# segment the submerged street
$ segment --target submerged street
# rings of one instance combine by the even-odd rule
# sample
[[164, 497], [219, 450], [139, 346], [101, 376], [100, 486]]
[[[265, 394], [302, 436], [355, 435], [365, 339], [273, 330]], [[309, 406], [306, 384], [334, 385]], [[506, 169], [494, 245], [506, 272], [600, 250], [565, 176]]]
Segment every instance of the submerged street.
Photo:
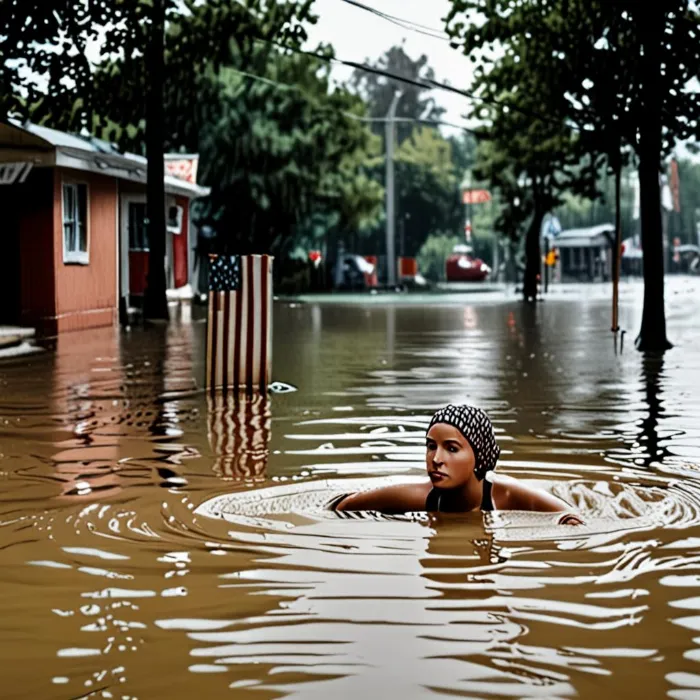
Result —
[[[700, 332], [696, 318], [700, 289], [696, 279], [675, 277], [666, 284], [669, 336], [676, 347], [662, 358], [641, 356], [633, 347], [641, 312], [641, 284], [622, 283], [621, 326], [627, 330], [622, 353], [613, 352], [608, 285], [556, 289], [536, 308], [523, 305], [512, 292], [360, 303], [275, 303], [273, 379], [292, 389], [263, 400], [230, 404], [208, 400], [204, 392], [205, 323], [197, 318], [128, 331], [108, 328], [61, 335], [54, 350], [0, 365], [0, 534], [4, 579], [0, 610], [5, 630], [0, 646], [9, 698], [115, 697], [349, 698], [354, 697], [599, 697], [603, 680], [608, 696], [693, 698], [700, 690], [697, 584], [700, 579], [700, 403], [693, 389], [700, 373]], [[560, 539], [517, 541], [485, 529], [480, 515], [442, 516], [437, 520], [398, 518], [300, 518], [230, 524], [193, 514], [205, 500], [224, 493], [327, 479], [423, 475], [424, 431], [432, 411], [449, 402], [470, 402], [490, 412], [502, 451], [498, 470], [551, 489], [588, 514], [628, 520], [666, 502], [666, 526]]]

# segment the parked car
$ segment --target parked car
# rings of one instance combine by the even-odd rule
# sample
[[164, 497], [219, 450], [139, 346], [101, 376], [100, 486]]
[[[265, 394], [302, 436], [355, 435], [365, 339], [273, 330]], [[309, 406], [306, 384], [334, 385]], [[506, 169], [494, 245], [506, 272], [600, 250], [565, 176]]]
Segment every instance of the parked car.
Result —
[[335, 277], [336, 283], [336, 287], [340, 289], [359, 290], [364, 290], [376, 285], [376, 267], [360, 255], [350, 254], [344, 254], [341, 259], [341, 267], [339, 276]]
[[700, 246], [693, 244], [683, 244], [675, 249], [679, 256], [678, 269], [682, 272], [693, 274], [700, 274]]
[[490, 267], [480, 259], [472, 256], [473, 249], [465, 245], [459, 245], [454, 248], [452, 254], [446, 259], [446, 278], [448, 282], [471, 282], [482, 281], [487, 278], [491, 271]]

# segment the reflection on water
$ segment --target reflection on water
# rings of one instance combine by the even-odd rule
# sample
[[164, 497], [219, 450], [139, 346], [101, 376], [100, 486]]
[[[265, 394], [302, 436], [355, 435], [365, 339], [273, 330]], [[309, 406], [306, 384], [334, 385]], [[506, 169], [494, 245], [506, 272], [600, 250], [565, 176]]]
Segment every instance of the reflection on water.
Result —
[[217, 475], [225, 479], [264, 481], [267, 475], [271, 421], [271, 403], [269, 397], [258, 394], [251, 396], [244, 394], [219, 394], [207, 397], [207, 423], [209, 444], [216, 457], [214, 470]]
[[[121, 333], [112, 329], [65, 335], [53, 352], [0, 367], [0, 523], [3, 698], [357, 697], [622, 697], [696, 698], [700, 692], [700, 525], [700, 407], [694, 387], [700, 374], [700, 333], [694, 316], [699, 289], [675, 279], [668, 327], [678, 346], [663, 358], [613, 351], [607, 300], [592, 287], [550, 299], [536, 309], [493, 296], [469, 297], [467, 304], [352, 307], [278, 304], [275, 310], [274, 378], [300, 389], [263, 398], [207, 397], [203, 387], [204, 325], [197, 320]], [[261, 488], [313, 489], [318, 480], [421, 475], [423, 432], [433, 409], [449, 401], [472, 401], [491, 411], [503, 451], [501, 470], [546, 486], [617, 529], [538, 536], [537, 523], [497, 528], [477, 514], [406, 518], [304, 517], [219, 521], [199, 514], [198, 506], [221, 493], [259, 494]], [[621, 324], [628, 329], [638, 325], [640, 289], [624, 286]]]

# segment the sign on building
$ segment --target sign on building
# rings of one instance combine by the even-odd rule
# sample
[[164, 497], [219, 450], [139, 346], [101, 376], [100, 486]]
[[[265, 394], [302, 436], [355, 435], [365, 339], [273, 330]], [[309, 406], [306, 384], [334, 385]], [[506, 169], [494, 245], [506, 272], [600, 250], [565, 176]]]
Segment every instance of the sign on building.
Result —
[[167, 174], [193, 184], [197, 184], [197, 174], [199, 154], [165, 154], [165, 170]]
[[33, 167], [32, 162], [21, 162], [19, 163], [0, 163], [0, 185], [11, 185], [16, 183], [19, 184], [24, 183]]

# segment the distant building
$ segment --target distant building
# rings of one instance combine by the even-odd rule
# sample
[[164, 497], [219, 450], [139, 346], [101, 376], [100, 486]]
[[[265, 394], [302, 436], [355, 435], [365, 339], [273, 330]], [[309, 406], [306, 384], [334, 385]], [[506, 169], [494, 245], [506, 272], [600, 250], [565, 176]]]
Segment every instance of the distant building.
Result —
[[[100, 140], [76, 136], [33, 124], [0, 123], [0, 242], [0, 324], [32, 325], [45, 336], [76, 329], [110, 325], [117, 322], [120, 299], [126, 306], [144, 293], [148, 268], [148, 244], [145, 223], [147, 161], [143, 157], [118, 151], [114, 146]], [[181, 289], [190, 284], [193, 264], [191, 252], [194, 243], [190, 228], [190, 204], [193, 199], [208, 195], [209, 189], [196, 185], [190, 168], [188, 178], [165, 175], [167, 232], [166, 247], [166, 278], [169, 289]], [[189, 158], [177, 155], [178, 161]]]
[[613, 224], [604, 224], [586, 228], [564, 230], [554, 236], [548, 236], [551, 247], [558, 249], [559, 253], [559, 260], [558, 264], [561, 281], [606, 281], [612, 278], [612, 267], [615, 236], [615, 228]]

